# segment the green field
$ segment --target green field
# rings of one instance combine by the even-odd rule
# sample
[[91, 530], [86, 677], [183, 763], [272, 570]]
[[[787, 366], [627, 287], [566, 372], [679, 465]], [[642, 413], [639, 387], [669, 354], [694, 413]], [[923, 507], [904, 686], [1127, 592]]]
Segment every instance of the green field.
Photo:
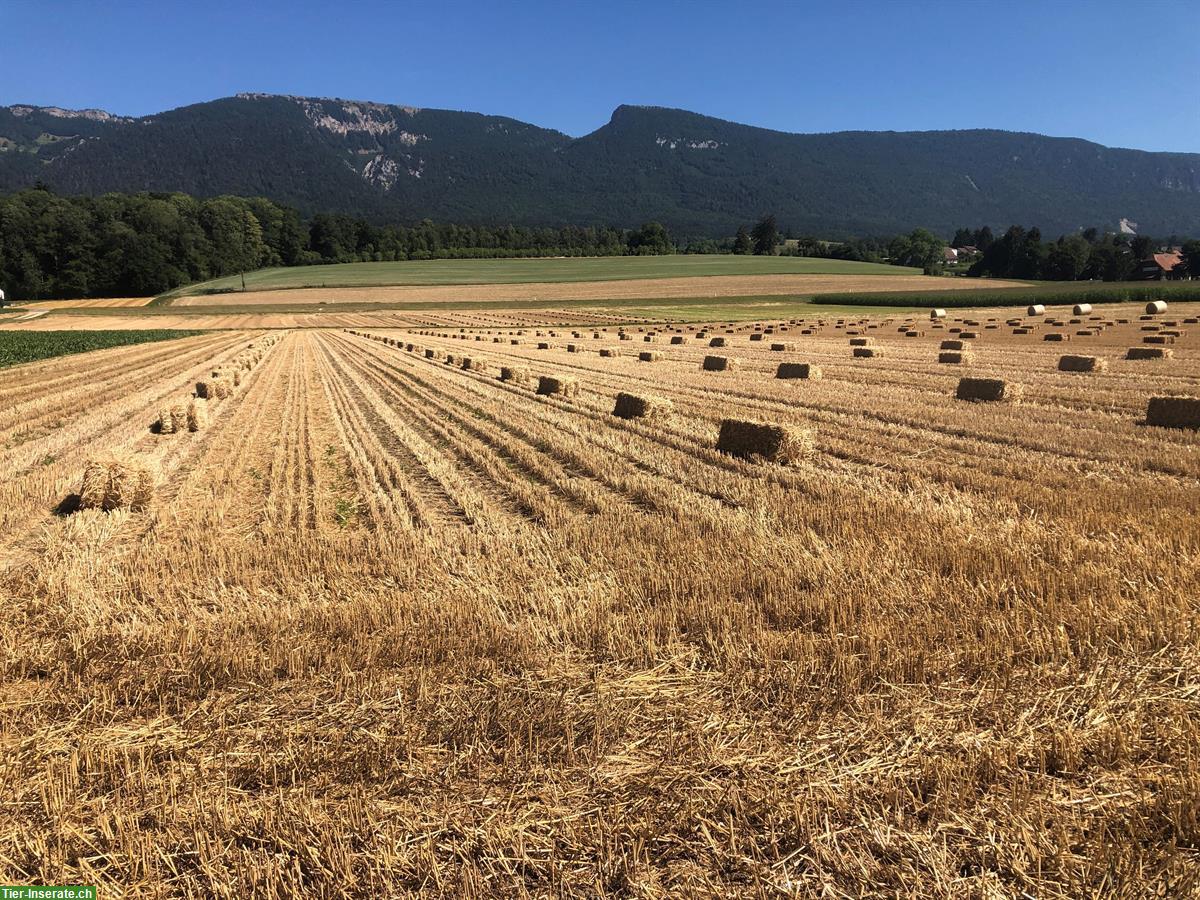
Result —
[[936, 292], [908, 291], [827, 293], [812, 298], [813, 303], [821, 305], [862, 305], [889, 307], [947, 308], [1021, 306], [1030, 304], [1059, 305], [1082, 303], [1094, 304], [1159, 300], [1184, 302], [1200, 300], [1200, 282], [1143, 281], [1139, 282], [1043, 282], [1024, 287]]
[[56, 331], [0, 331], [0, 368], [23, 364], [40, 360], [120, 346], [176, 339], [202, 333], [189, 330], [135, 330]]
[[[263, 269], [245, 274], [246, 290], [288, 289], [310, 287], [372, 287], [398, 285], [504, 284], [595, 281], [730, 275], [822, 274], [867, 275], [918, 275], [921, 270], [882, 264], [812, 258], [720, 255], [680, 255], [641, 257], [590, 257], [535, 259], [440, 260], [342, 264]], [[182, 287], [161, 296], [158, 301], [190, 295], [241, 290], [242, 277], [234, 275]]]

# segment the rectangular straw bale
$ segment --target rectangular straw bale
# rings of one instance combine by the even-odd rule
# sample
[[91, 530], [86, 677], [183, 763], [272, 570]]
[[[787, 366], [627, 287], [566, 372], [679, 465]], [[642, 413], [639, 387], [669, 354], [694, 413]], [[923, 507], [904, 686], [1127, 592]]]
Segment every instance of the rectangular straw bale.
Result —
[[153, 475], [145, 465], [131, 460], [115, 458], [88, 461], [85, 465], [79, 493], [79, 508], [109, 511], [122, 508], [136, 510], [145, 508], [152, 499], [154, 483]]
[[527, 368], [523, 367], [503, 366], [500, 371], [499, 379], [504, 382], [509, 382], [521, 386], [527, 386], [532, 382], [532, 377], [530, 372]]
[[938, 355], [938, 363], [943, 364], [965, 364], [971, 361], [971, 354], [967, 351], [940, 351]]
[[1125, 358], [1131, 360], [1166, 359], [1173, 357], [1173, 349], [1162, 347], [1143, 347], [1132, 347], [1128, 349]]
[[567, 376], [540, 376], [536, 392], [540, 395], [551, 396], [559, 396], [576, 397], [579, 392], [579, 385], [575, 378]]
[[671, 337], [670, 342], [671, 345], [683, 345], [689, 343], [689, 338], [685, 336], [681, 335], [676, 335]]
[[462, 369], [482, 373], [486, 373], [488, 369], [487, 361], [477, 358], [464, 357], [462, 361]]
[[[859, 337], [855, 338], [850, 338], [849, 345], [853, 347], [862, 347], [871, 346], [873, 343], [873, 339], [869, 337]], [[901, 330], [907, 331], [907, 328]]]
[[1066, 372], [1091, 372], [1104, 371], [1107, 367], [1107, 362], [1102, 358], [1094, 356], [1080, 355], [1063, 355], [1058, 362], [1058, 370]]
[[961, 351], [967, 348], [965, 341], [952, 339], [950, 340], [944, 340], [940, 342], [939, 349], [942, 350]]
[[716, 336], [710, 339], [708, 346], [711, 348], [722, 348], [727, 345], [727, 341], [725, 337]]
[[744, 420], [724, 419], [721, 424], [716, 449], [739, 458], [788, 464], [805, 458], [813, 453], [814, 445], [812, 433], [806, 428], [795, 425], [777, 425]]
[[786, 342], [780, 343], [772, 343], [770, 346], [770, 350], [774, 352], [792, 352], [796, 350], [796, 343]]
[[599, 356], [607, 358], [613, 358], [621, 356], [619, 348], [613, 347], [607, 347], [599, 349]]
[[175, 434], [176, 430], [174, 420], [170, 408], [165, 407], [160, 408], [158, 417], [155, 423], [155, 429], [158, 434], [165, 435]]
[[197, 432], [208, 426], [208, 408], [207, 401], [202, 398], [193, 398], [190, 402], [187, 408], [186, 417], [187, 428], [189, 432]]
[[706, 355], [703, 360], [702, 365], [702, 369], [706, 371], [725, 371], [734, 369], [736, 366], [736, 361], [729, 357], [710, 355]]
[[1022, 385], [1007, 382], [1001, 379], [964, 377], [959, 381], [956, 392], [956, 399], [978, 402], [1019, 402], [1022, 394]]
[[785, 362], [779, 364], [776, 374], [776, 378], [783, 379], [800, 379], [817, 380], [822, 378], [822, 371], [819, 366], [809, 363]]
[[636, 418], [652, 420], [658, 420], [670, 416], [673, 410], [673, 404], [669, 400], [655, 396], [643, 395], [638, 395], [622, 392], [617, 394], [613, 415], [625, 419], [632, 419]]
[[1200, 398], [1159, 396], [1149, 399], [1145, 421], [1150, 425], [1163, 427], [1200, 429]]
[[645, 351], [639, 352], [638, 357], [639, 361], [646, 362], [654, 362], [662, 359], [662, 354], [655, 351]]
[[861, 347], [855, 347], [853, 350], [853, 356], [857, 358], [863, 358], [882, 357], [883, 354], [881, 348]]
[[1043, 341], [1056, 342], [1070, 341], [1070, 336], [1061, 332], [1052, 332], [1050, 333], [1046, 333], [1043, 337]]

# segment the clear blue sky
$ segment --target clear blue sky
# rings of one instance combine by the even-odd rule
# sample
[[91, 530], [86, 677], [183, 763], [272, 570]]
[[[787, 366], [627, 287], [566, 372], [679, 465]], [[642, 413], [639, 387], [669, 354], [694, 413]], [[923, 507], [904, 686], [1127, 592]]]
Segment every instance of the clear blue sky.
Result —
[[619, 103], [673, 106], [760, 126], [798, 132], [992, 127], [1082, 137], [1114, 146], [1200, 152], [1200, 0], [917, 2], [672, 2], [665, 0], [586, 2], [347, 2], [339, 4], [262, 0], [179, 2], [0, 0], [0, 102], [97, 108], [136, 116], [245, 91], [340, 97], [503, 114], [579, 136], [601, 126]]

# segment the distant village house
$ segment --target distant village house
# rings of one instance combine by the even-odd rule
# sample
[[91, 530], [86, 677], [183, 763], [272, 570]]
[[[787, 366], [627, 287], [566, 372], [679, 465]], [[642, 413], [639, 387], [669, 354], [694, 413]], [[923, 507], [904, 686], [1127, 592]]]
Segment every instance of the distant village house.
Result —
[[1181, 250], [1177, 249], [1172, 249], [1166, 252], [1156, 253], [1141, 262], [1138, 272], [1141, 278], [1147, 280], [1181, 280], [1187, 278]]

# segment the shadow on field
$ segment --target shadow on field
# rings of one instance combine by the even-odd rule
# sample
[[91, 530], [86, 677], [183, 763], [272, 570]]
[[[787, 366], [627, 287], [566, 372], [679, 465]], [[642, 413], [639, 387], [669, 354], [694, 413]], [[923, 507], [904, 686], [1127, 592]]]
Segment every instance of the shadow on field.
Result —
[[61, 517], [69, 516], [79, 511], [81, 500], [81, 496], [76, 493], [66, 495], [63, 499], [53, 510], [53, 515]]

